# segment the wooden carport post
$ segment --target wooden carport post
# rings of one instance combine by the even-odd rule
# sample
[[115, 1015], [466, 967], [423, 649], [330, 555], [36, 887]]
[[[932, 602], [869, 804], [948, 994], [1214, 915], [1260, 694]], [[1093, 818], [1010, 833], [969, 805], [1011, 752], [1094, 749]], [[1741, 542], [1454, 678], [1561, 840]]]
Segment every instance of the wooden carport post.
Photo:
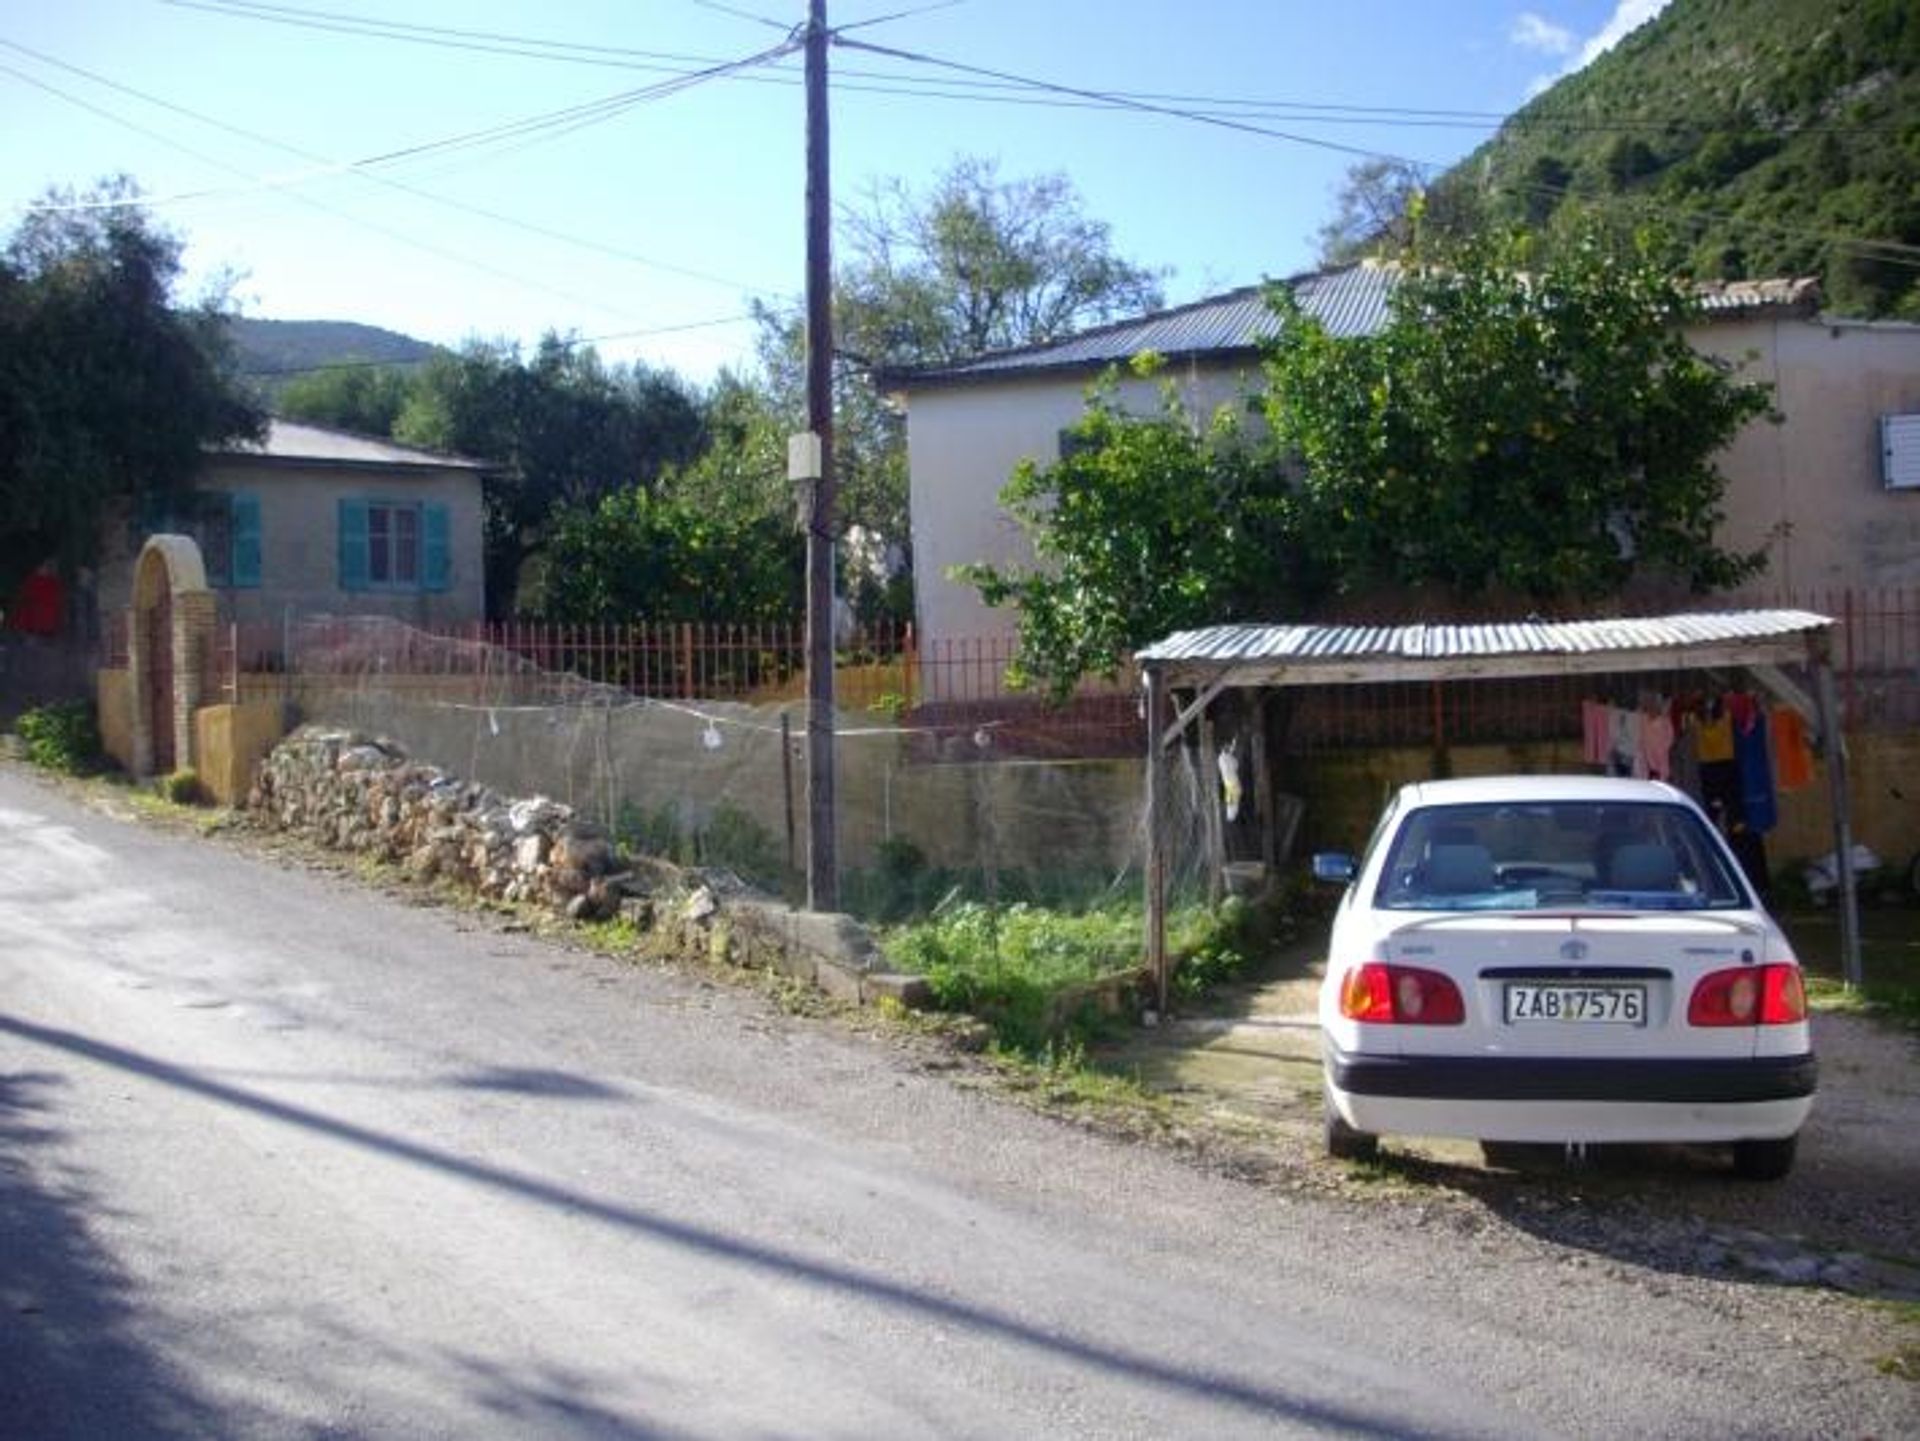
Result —
[[1141, 668], [1145, 694], [1147, 752], [1146, 761], [1146, 836], [1144, 878], [1148, 968], [1156, 988], [1158, 1013], [1164, 1018], [1167, 1008], [1170, 982], [1166, 944], [1164, 850], [1165, 783], [1162, 732], [1165, 725], [1166, 701], [1164, 678], [1157, 667], [1150, 664]]
[[1847, 779], [1845, 747], [1832, 672], [1830, 631], [1823, 629], [1808, 633], [1808, 654], [1815, 682], [1821, 735], [1824, 740], [1831, 799], [1836, 856], [1836, 875], [1841, 928], [1843, 974], [1847, 988], [1857, 988], [1863, 981], [1855, 874], [1852, 853], [1849, 789]]

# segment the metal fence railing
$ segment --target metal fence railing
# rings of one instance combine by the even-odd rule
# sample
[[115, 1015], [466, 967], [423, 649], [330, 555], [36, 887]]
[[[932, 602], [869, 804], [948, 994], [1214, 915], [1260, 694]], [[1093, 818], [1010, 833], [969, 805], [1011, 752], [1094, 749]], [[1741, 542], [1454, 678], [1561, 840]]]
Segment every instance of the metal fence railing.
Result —
[[[203, 696], [229, 699], [263, 676], [297, 677], [304, 683], [383, 680], [394, 687], [447, 690], [463, 678], [480, 685], [513, 673], [529, 691], [582, 684], [640, 698], [774, 703], [804, 696], [805, 627], [795, 623], [732, 624], [643, 621], [625, 625], [570, 625], [516, 621], [425, 628], [358, 616], [255, 625], [222, 621], [199, 660]], [[1010, 634], [922, 641], [911, 624], [867, 627], [836, 638], [836, 699], [842, 710], [871, 710], [933, 731], [989, 730], [1002, 754], [1105, 756], [1137, 754], [1143, 744], [1136, 671], [1124, 662], [1113, 679], [1088, 680], [1065, 705], [1052, 705], [1008, 680], [1019, 642]], [[1288, 697], [1286, 748], [1301, 754], [1366, 745], [1427, 745], [1545, 740], [1578, 733], [1579, 702], [1595, 694], [1591, 677], [1306, 688]], [[1920, 588], [1835, 588], [1800, 592], [1750, 592], [1697, 602], [1695, 609], [1793, 606], [1834, 616], [1833, 662], [1848, 729], [1895, 730], [1920, 726]], [[105, 629], [104, 652], [109, 667], [128, 663], [128, 616], [123, 612]], [[1698, 686], [1698, 678], [1677, 673], [1639, 676], [1631, 684], [1668, 693]]]

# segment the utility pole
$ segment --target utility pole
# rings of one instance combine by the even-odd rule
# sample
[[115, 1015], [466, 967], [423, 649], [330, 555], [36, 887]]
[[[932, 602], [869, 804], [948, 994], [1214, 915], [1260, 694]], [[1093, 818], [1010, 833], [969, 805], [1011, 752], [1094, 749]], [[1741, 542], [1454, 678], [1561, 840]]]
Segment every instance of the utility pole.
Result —
[[807, 519], [807, 639], [809, 848], [806, 904], [814, 911], [838, 910], [834, 733], [834, 678], [833, 590], [836, 489], [833, 455], [833, 338], [831, 302], [830, 205], [825, 0], [811, 0], [805, 52], [806, 135], [806, 363], [808, 426], [816, 441], [816, 472]]

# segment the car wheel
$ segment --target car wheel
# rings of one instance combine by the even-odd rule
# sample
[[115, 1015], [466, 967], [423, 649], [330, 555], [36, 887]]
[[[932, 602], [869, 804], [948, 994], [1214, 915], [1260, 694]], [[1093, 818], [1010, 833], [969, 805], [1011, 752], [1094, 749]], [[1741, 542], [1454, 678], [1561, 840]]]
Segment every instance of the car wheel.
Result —
[[1378, 1157], [1378, 1136], [1355, 1129], [1342, 1118], [1329, 1100], [1325, 1106], [1325, 1141], [1327, 1154], [1334, 1159], [1353, 1161], [1370, 1161]]
[[1740, 1140], [1733, 1145], [1733, 1161], [1735, 1174], [1744, 1180], [1771, 1181], [1784, 1178], [1793, 1168], [1797, 1149], [1797, 1134], [1781, 1138]]

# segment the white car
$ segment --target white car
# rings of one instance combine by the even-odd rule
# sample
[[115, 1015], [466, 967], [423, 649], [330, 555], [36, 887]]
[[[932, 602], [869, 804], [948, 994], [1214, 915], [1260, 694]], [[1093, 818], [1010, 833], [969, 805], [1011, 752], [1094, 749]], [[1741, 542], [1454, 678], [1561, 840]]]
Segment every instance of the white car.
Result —
[[1687, 794], [1659, 782], [1577, 776], [1465, 779], [1406, 785], [1387, 806], [1362, 857], [1316, 855], [1316, 876], [1348, 885], [1335, 917], [1318, 1009], [1323, 1038], [1327, 1149], [1338, 1158], [1373, 1156], [1381, 1134], [1478, 1139], [1493, 1157], [1502, 1143], [1729, 1142], [1737, 1173], [1773, 1180], [1789, 1172], [1817, 1083], [1801, 969], [1783, 933], [1758, 901], [1723, 838]]

